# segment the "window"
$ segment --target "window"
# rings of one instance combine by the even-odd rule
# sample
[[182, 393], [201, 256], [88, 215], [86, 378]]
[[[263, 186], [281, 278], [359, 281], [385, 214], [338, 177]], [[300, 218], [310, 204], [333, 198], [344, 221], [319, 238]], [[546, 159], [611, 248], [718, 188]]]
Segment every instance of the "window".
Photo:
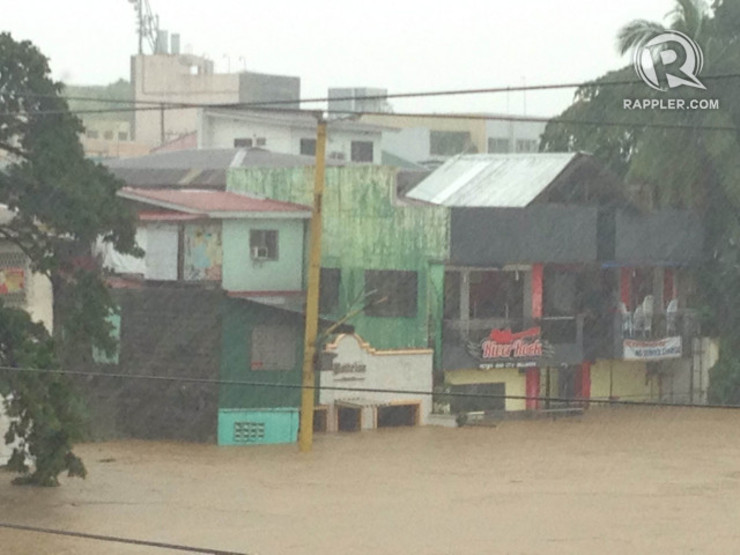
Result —
[[250, 252], [252, 260], [268, 260], [273, 261], [278, 260], [278, 230], [250, 230]]
[[109, 354], [104, 351], [104, 350], [93, 347], [92, 352], [93, 359], [96, 363], [107, 364], [118, 364], [119, 362], [121, 327], [121, 317], [120, 313], [111, 312], [106, 318], [106, 321], [109, 326], [110, 336], [116, 343], [114, 351]]
[[488, 138], [488, 153], [509, 153], [511, 150], [510, 146], [510, 142], [508, 138]]
[[92, 130], [90, 129], [86, 131], [86, 135], [87, 137], [93, 139], [97, 139], [99, 136], [99, 132], [96, 130]]
[[128, 133], [126, 132], [119, 132], [118, 135], [118, 140], [123, 141], [129, 140], [128, 139]]
[[543, 294], [544, 316], [570, 316], [576, 314], [577, 273], [569, 272], [548, 268], [545, 268]]
[[328, 268], [321, 268], [320, 273], [320, 285], [319, 308], [321, 314], [333, 314], [339, 309], [339, 290], [341, 277], [341, 273], [340, 269]]
[[293, 370], [296, 364], [296, 355], [298, 344], [298, 334], [295, 328], [285, 325], [275, 325], [267, 324], [254, 326], [251, 336], [251, 360], [250, 364], [251, 370]]
[[385, 317], [415, 317], [417, 313], [417, 272], [411, 271], [367, 270], [365, 274], [365, 292], [372, 293], [369, 298], [371, 304], [365, 308], [365, 313], [370, 316]]
[[262, 137], [258, 137], [256, 140], [256, 146], [261, 147], [265, 146], [266, 144], [266, 138]]
[[516, 142], [516, 153], [529, 153], [538, 151], [539, 144], [539, 140], [525, 139], [518, 139]]
[[303, 155], [315, 156], [316, 150], [316, 139], [309, 139], [303, 138], [305, 139], [300, 139], [300, 154]]
[[107, 140], [112, 140], [113, 138], [113, 131], [105, 131], [104, 134], [104, 139]]
[[470, 132], [430, 131], [430, 155], [452, 156], [466, 152], [475, 152], [478, 150], [473, 147]]
[[355, 162], [373, 162], [373, 143], [370, 141], [352, 141], [351, 146], [351, 160]]
[[253, 145], [253, 140], [250, 138], [236, 138], [238, 139], [234, 139], [234, 147], [237, 148], [251, 148]]
[[477, 319], [497, 318], [518, 319], [523, 318], [524, 280], [524, 273], [509, 271], [471, 271], [469, 275], [470, 283], [470, 293], [469, 300], [470, 318]]

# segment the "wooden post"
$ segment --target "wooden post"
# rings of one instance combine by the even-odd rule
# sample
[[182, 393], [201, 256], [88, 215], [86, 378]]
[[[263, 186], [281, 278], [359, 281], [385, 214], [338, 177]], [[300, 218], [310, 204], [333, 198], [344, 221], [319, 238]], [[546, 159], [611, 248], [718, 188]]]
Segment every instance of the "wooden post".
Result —
[[314, 187], [314, 197], [310, 227], [310, 243], [306, 310], [304, 352], [302, 379], [301, 409], [299, 435], [299, 448], [301, 452], [308, 452], [312, 450], [315, 386], [315, 371], [316, 345], [318, 330], [318, 318], [321, 254], [322, 212], [322, 198], [324, 190], [325, 169], [326, 133], [326, 123], [320, 115], [317, 128], [315, 182]]

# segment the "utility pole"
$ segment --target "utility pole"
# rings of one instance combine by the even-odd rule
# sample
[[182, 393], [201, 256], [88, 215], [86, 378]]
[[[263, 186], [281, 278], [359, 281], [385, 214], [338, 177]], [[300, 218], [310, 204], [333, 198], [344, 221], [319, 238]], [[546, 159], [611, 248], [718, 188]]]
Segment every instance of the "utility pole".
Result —
[[325, 180], [326, 124], [322, 114], [319, 114], [317, 128], [315, 177], [314, 190], [314, 196], [310, 226], [310, 247], [305, 326], [304, 357], [303, 361], [301, 407], [299, 437], [299, 452], [310, 452], [312, 448], [315, 387], [316, 345], [318, 330], [319, 293], [320, 283], [321, 245], [322, 221], [322, 200]]

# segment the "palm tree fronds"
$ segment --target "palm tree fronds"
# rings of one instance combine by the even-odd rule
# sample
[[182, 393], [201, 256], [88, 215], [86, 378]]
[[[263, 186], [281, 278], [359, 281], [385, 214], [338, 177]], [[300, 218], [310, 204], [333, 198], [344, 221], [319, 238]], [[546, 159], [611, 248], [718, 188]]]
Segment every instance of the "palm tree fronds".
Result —
[[638, 47], [654, 36], [666, 30], [664, 26], [658, 23], [640, 19], [632, 21], [624, 26], [618, 31], [617, 38], [617, 48], [620, 55], [623, 55], [632, 50]]

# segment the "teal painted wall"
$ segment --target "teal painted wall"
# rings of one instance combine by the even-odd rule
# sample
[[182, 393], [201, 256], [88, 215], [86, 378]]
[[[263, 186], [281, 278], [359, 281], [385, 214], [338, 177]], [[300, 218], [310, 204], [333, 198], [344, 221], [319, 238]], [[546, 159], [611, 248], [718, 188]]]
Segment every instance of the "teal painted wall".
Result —
[[[280, 387], [280, 385], [299, 385], [301, 381], [303, 334], [304, 327], [300, 315], [237, 299], [224, 298], [222, 314], [222, 350], [220, 376], [222, 380], [274, 384], [269, 386], [255, 386], [222, 384], [219, 389], [219, 409], [256, 409], [286, 407], [298, 408], [300, 404], [300, 389], [296, 387]], [[295, 363], [293, 367], [282, 370], [252, 370], [252, 331], [256, 325], [269, 324], [289, 326], [294, 332]]]
[[[299, 413], [297, 408], [277, 408], [275, 409], [253, 410], [223, 409], [219, 410], [218, 421], [218, 445], [245, 445], [291, 443], [296, 442], [299, 423]], [[242, 434], [235, 433], [235, 426], [241, 426]], [[253, 433], [243, 434], [245, 429]]]
[[[297, 219], [252, 219], [246, 220], [235, 219], [223, 221], [223, 288], [229, 291], [297, 291], [303, 289], [303, 261], [304, 221]], [[273, 229], [278, 231], [278, 261], [253, 261], [250, 252], [250, 233], [251, 229]]]
[[[364, 289], [364, 269], [414, 270], [418, 272], [418, 313], [414, 318], [382, 318], [359, 315], [350, 322], [359, 334], [377, 348], [427, 347], [437, 342], [437, 322], [441, 322], [441, 301], [443, 272], [435, 267], [448, 258], [449, 212], [445, 207], [418, 205], [398, 205], [394, 198], [396, 169], [382, 166], [327, 167], [323, 211], [322, 266], [341, 269], [340, 308], [336, 317], [349, 309], [349, 303]], [[280, 200], [312, 205], [313, 168], [266, 169], [237, 168], [230, 170], [226, 187], [233, 191], [254, 193]]]

